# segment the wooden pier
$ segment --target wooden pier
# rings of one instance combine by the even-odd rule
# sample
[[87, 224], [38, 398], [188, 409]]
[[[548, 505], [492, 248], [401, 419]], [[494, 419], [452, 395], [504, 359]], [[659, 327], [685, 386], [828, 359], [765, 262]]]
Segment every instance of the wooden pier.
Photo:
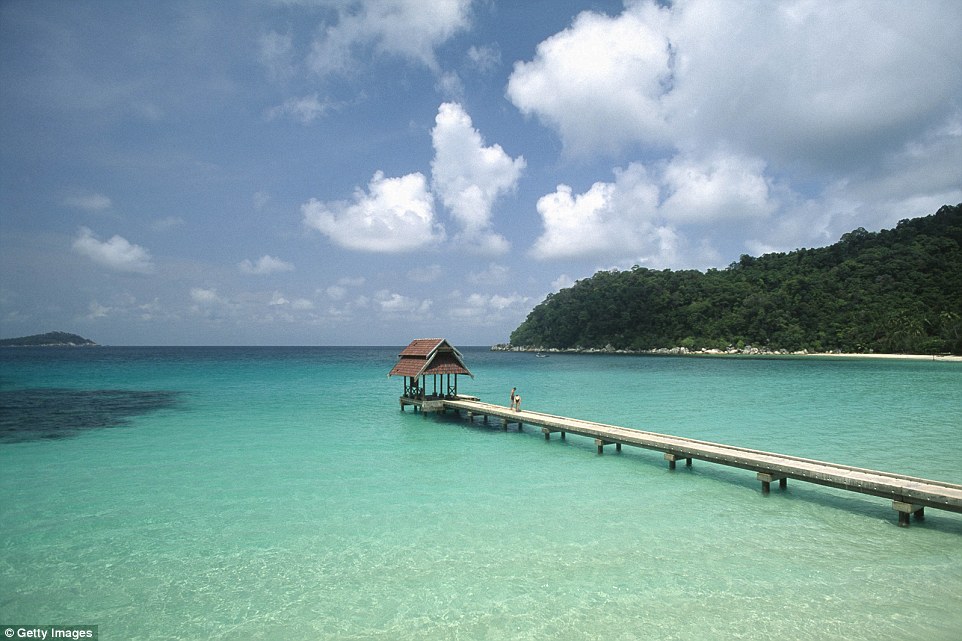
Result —
[[459, 396], [453, 399], [439, 400], [435, 411], [453, 410], [466, 413], [468, 417], [481, 416], [486, 423], [492, 417], [498, 419], [505, 430], [511, 424], [538, 426], [547, 440], [555, 432], [563, 439], [569, 433], [594, 439], [599, 455], [607, 445], [614, 445], [617, 451], [626, 445], [662, 452], [671, 470], [680, 460], [690, 467], [695, 459], [753, 471], [760, 482], [762, 492], [769, 493], [771, 484], [777, 481], [780, 488], [785, 488], [789, 479], [890, 499], [894, 510], [898, 512], [899, 526], [908, 526], [912, 515], [918, 520], [923, 519], [926, 507], [962, 513], [962, 485], [861, 468], [675, 436], [524, 410], [516, 411], [507, 407], [481, 402], [475, 399]]

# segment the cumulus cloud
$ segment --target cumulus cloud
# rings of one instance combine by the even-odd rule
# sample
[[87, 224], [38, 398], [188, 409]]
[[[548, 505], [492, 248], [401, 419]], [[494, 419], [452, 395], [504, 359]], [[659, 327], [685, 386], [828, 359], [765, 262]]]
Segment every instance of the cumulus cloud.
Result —
[[515, 189], [525, 164], [523, 156], [513, 159], [498, 145], [486, 146], [480, 133], [474, 128], [470, 117], [458, 103], [443, 103], [439, 108], [432, 134], [435, 155], [431, 165], [434, 190], [462, 228], [457, 240], [486, 253], [502, 253], [508, 250], [509, 242], [491, 229], [492, 207], [498, 196]]
[[579, 195], [563, 184], [537, 202], [545, 230], [530, 252], [538, 258], [614, 255], [626, 260], [633, 250], [648, 256], [719, 256], [710, 239], [734, 236], [730, 222], [737, 221], [743, 248], [784, 250], [832, 241], [855, 227], [879, 228], [962, 199], [957, 170], [962, 163], [962, 74], [962, 50], [957, 35], [962, 29], [962, 14], [949, 3], [926, 5], [926, 10], [896, 2], [835, 1], [718, 3], [711, 0], [689, 0], [667, 4], [635, 0], [615, 17], [589, 11], [577, 16], [570, 27], [542, 41], [532, 59], [515, 64], [506, 95], [522, 111], [557, 132], [567, 152], [585, 157], [645, 154], [643, 163], [632, 163], [615, 182], [599, 182]]
[[[779, 205], [773, 189], [764, 174], [764, 162], [735, 155], [716, 153], [705, 159], [679, 156], [650, 168], [640, 163], [632, 163], [627, 168], [616, 170], [614, 182], [596, 182], [585, 193], [575, 194], [569, 185], [559, 185], [554, 193], [543, 196], [536, 204], [545, 230], [532, 247], [532, 256], [541, 259], [582, 258], [603, 258], [616, 261], [656, 262], [667, 265], [673, 256], [677, 261], [685, 239], [679, 229], [696, 224], [707, 230], [717, 229], [736, 220], [767, 220]], [[710, 247], [703, 244], [699, 251], [703, 255], [713, 254]]]
[[584, 193], [574, 194], [571, 186], [559, 184], [556, 191], [540, 198], [537, 203], [537, 210], [542, 218], [544, 233], [536, 240], [531, 253], [536, 258], [549, 259], [632, 254], [650, 245], [657, 236], [657, 227], [652, 223], [657, 214], [659, 189], [642, 164], [634, 164], [616, 173], [616, 182], [596, 182]]
[[764, 174], [765, 164], [761, 160], [730, 155], [716, 154], [704, 160], [685, 156], [675, 156], [668, 164], [663, 173], [662, 180], [664, 188], [669, 195], [660, 207], [661, 214], [673, 222], [714, 222], [739, 218], [766, 217], [775, 210], [776, 204], [772, 199], [769, 183]]
[[337, 20], [320, 30], [320, 35], [314, 40], [308, 62], [312, 70], [318, 74], [345, 73], [351, 69], [358, 54], [371, 51], [375, 54], [397, 56], [420, 63], [435, 71], [438, 67], [434, 52], [435, 48], [469, 25], [470, 0], [435, 0], [428, 3], [421, 0], [365, 0], [337, 4]]
[[100, 265], [121, 272], [148, 274], [154, 272], [154, 266], [149, 251], [138, 245], [131, 243], [119, 235], [115, 235], [106, 241], [100, 241], [89, 228], [82, 227], [73, 243], [73, 250]]
[[568, 150], [583, 154], [607, 153], [633, 144], [689, 151], [722, 145], [741, 153], [785, 165], [803, 163], [811, 168], [854, 169], [864, 161], [901, 148], [905, 141], [957, 114], [962, 54], [957, 35], [962, 29], [962, 15], [948, 3], [924, 12], [906, 3], [817, 0], [801, 3], [751, 2], [733, 4], [694, 0], [663, 6], [649, 0], [628, 3], [622, 14], [612, 17], [593, 12], [580, 13], [569, 28], [541, 42], [532, 61], [517, 62], [508, 83], [507, 96], [523, 113], [532, 115], [558, 132]]
[[672, 115], [678, 138], [686, 143], [696, 140], [726, 138], [751, 153], [785, 164], [801, 161], [814, 168], [853, 169], [885, 152], [896, 149], [933, 123], [942, 122], [958, 107], [962, 53], [957, 36], [962, 28], [962, 13], [948, 3], [928, 5], [927, 12], [901, 2], [816, 1], [793, 4], [760, 2], [728, 6], [702, 0], [675, 6], [667, 33], [678, 53], [673, 85], [664, 103]]
[[293, 264], [268, 255], [264, 255], [255, 262], [248, 259], [242, 261], [237, 265], [242, 273], [256, 275], [265, 275], [277, 273], [293, 271], [295, 268]]
[[669, 11], [644, 2], [616, 17], [586, 11], [577, 16], [571, 27], [540, 42], [532, 62], [516, 62], [507, 87], [507, 96], [525, 115], [532, 115], [558, 131], [567, 149], [576, 154], [619, 151], [626, 143], [641, 141], [660, 144], [669, 142], [667, 115], [661, 103], [671, 79], [672, 52], [667, 32]]
[[68, 206], [85, 210], [91, 212], [101, 212], [107, 210], [112, 206], [112, 202], [110, 198], [104, 195], [97, 193], [90, 194], [71, 196], [64, 199], [63, 204]]
[[435, 221], [434, 200], [422, 173], [414, 173], [395, 178], [387, 178], [379, 171], [373, 175], [366, 191], [359, 188], [355, 190], [353, 202], [322, 202], [312, 199], [300, 207], [305, 225], [326, 235], [337, 245], [350, 249], [374, 252], [404, 252], [414, 250], [440, 242], [444, 237], [443, 227]]

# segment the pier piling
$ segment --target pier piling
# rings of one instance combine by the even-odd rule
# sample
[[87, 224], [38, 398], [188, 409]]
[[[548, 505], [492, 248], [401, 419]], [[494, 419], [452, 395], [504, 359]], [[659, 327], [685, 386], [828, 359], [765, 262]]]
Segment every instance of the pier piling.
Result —
[[624, 444], [661, 452], [672, 471], [681, 459], [690, 468], [693, 459], [744, 469], [755, 473], [763, 494], [769, 494], [773, 482], [778, 481], [780, 489], [787, 488], [787, 478], [892, 500], [893, 509], [898, 512], [898, 524], [904, 527], [909, 525], [914, 515], [916, 521], [924, 520], [924, 507], [930, 507], [962, 514], [962, 485], [769, 452], [548, 414], [526, 410], [520, 411], [471, 399], [455, 398], [442, 401], [444, 407], [468, 412], [469, 418], [475, 413], [498, 418], [506, 431], [508, 423], [517, 423], [521, 432], [524, 423], [539, 426], [547, 442], [552, 432], [559, 432], [564, 440], [567, 432], [594, 439], [598, 455], [603, 454], [605, 445], [615, 445], [618, 452]]

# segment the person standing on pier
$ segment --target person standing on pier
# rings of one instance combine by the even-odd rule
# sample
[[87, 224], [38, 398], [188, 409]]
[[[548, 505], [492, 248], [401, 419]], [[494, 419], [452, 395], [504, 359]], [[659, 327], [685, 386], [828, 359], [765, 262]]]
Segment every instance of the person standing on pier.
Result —
[[510, 400], [509, 407], [514, 408], [515, 400], [516, 387], [513, 387], [510, 393]]
[[513, 407], [514, 411], [520, 412], [520, 409], [521, 398], [520, 394], [515, 394], [514, 397], [514, 402]]

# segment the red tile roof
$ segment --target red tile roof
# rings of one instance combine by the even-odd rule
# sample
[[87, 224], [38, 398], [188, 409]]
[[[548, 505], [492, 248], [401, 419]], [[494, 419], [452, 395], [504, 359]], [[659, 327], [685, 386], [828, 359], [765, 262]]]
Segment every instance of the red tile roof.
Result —
[[402, 357], [409, 356], [418, 356], [425, 357], [431, 354], [442, 342], [447, 342], [443, 339], [438, 339], [431, 338], [427, 339], [415, 339], [398, 355]]
[[425, 375], [464, 374], [474, 377], [464, 364], [461, 354], [444, 339], [415, 339], [399, 355], [400, 359], [391, 371], [388, 376], [402, 376], [415, 377]]

